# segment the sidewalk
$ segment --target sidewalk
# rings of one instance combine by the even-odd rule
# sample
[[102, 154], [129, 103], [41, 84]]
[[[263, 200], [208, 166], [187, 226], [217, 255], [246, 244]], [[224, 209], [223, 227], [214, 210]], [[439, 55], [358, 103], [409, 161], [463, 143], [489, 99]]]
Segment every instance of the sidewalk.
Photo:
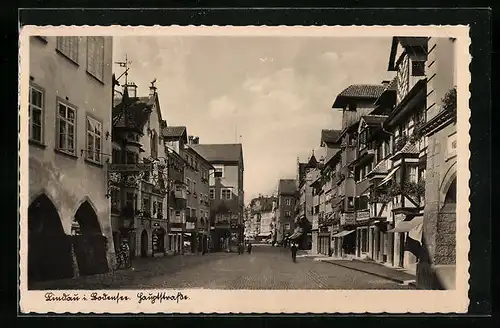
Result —
[[415, 286], [416, 276], [407, 272], [403, 269], [391, 268], [379, 263], [366, 261], [355, 259], [350, 260], [348, 259], [335, 259], [331, 258], [325, 259], [318, 259], [318, 260], [347, 268], [358, 271], [363, 272], [377, 276], [397, 282], [403, 284], [408, 285]]

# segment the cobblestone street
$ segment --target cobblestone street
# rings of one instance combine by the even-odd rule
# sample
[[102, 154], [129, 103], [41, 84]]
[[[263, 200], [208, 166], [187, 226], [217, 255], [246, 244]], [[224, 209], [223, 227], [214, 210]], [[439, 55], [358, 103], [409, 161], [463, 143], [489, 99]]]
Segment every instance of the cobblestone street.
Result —
[[407, 289], [411, 288], [376, 276], [327, 263], [319, 262], [307, 257], [299, 257], [296, 263], [292, 262], [290, 251], [268, 246], [258, 246], [253, 247], [252, 254], [222, 253], [215, 253], [203, 255], [190, 255], [154, 258], [136, 259], [131, 270], [120, 270], [113, 273], [48, 282], [36, 285], [34, 289], [117, 289], [172, 288], [239, 289]]

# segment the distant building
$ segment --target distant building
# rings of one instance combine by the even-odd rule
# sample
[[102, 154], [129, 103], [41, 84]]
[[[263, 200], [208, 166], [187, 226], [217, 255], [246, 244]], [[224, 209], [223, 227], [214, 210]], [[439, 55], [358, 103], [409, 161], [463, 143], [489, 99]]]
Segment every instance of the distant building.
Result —
[[215, 168], [210, 177], [210, 189], [209, 194], [211, 202], [211, 211], [210, 218], [211, 224], [211, 248], [215, 250], [224, 250], [229, 251], [236, 248], [236, 245], [243, 240], [244, 189], [244, 183], [243, 176], [244, 170], [243, 149], [241, 144], [193, 144], [192, 148], [210, 163]]
[[28, 259], [28, 283], [107, 272], [114, 264], [115, 260], [110, 215], [110, 202], [107, 197], [108, 191], [106, 163], [111, 152], [111, 114], [113, 89], [112, 66], [112, 37], [90, 36], [30, 36], [29, 57], [29, 156]]
[[294, 215], [295, 211], [295, 204], [297, 200], [297, 187], [295, 179], [280, 179], [278, 187], [278, 208], [276, 220], [277, 220], [277, 241], [280, 242], [285, 238], [292, 235], [294, 231], [295, 227], [295, 219]]
[[277, 201], [277, 197], [271, 197], [259, 196], [259, 197], [252, 199], [249, 205], [250, 209], [251, 223], [252, 221], [251, 227], [252, 237], [257, 240], [269, 240], [273, 238], [274, 227], [275, 223], [275, 217], [273, 211], [273, 204]]

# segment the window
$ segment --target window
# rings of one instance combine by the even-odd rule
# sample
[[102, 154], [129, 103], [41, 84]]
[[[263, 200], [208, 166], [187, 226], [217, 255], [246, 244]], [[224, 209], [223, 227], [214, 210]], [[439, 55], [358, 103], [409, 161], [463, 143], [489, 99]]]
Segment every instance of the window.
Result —
[[121, 151], [118, 149], [112, 149], [112, 163], [119, 164], [121, 163]]
[[127, 194], [126, 192], [126, 207], [131, 207], [129, 208], [135, 209], [135, 200], [134, 193], [132, 193], [128, 192]]
[[181, 212], [179, 211], [175, 211], [175, 222], [179, 223], [183, 222], [181, 220]]
[[151, 155], [153, 158], [157, 158], [158, 156], [158, 136], [156, 132], [157, 131], [152, 131], [151, 136], [150, 142], [151, 144]]
[[424, 76], [425, 74], [425, 61], [412, 61], [412, 76]]
[[150, 212], [151, 210], [151, 201], [149, 197], [144, 197], [143, 199], [142, 210], [145, 212]]
[[219, 178], [224, 178], [224, 166], [214, 166], [215, 168], [214, 177]]
[[103, 83], [104, 69], [104, 37], [100, 36], [88, 36], [87, 39], [87, 72], [89, 73]]
[[369, 130], [365, 129], [360, 133], [359, 140], [359, 149], [361, 150], [365, 148], [366, 147], [367, 133], [367, 131]]
[[78, 51], [79, 37], [75, 36], [63, 36], [61, 37], [57, 37], [57, 47], [56, 49], [65, 56], [71, 60], [76, 63], [78, 63]]
[[30, 85], [29, 100], [29, 138], [42, 144], [43, 122], [43, 109], [44, 97], [43, 91]]
[[211, 199], [215, 199], [215, 189], [211, 188], [209, 191], [210, 200]]
[[196, 193], [196, 189], [197, 191], [196, 186], [196, 181], [193, 181], [193, 193]]
[[366, 196], [359, 196], [361, 197], [356, 197], [355, 200], [356, 203], [355, 206], [357, 210], [366, 210], [369, 208], [368, 205], [368, 197]]
[[227, 188], [222, 188], [221, 191], [221, 199], [224, 200], [231, 200], [232, 198], [232, 193], [231, 189]]
[[58, 139], [57, 148], [61, 151], [74, 155], [75, 153], [75, 132], [76, 110], [68, 105], [59, 102], [58, 107], [59, 109], [57, 118], [58, 134]]
[[138, 159], [138, 155], [135, 153], [131, 151], [127, 151], [126, 154], [126, 164], [133, 164], [137, 163]]
[[163, 216], [163, 203], [162, 201], [158, 201], [157, 204], [157, 217], [161, 219]]
[[368, 252], [368, 230], [367, 228], [363, 228], [359, 230], [361, 237], [361, 252], [364, 253]]
[[289, 206], [290, 204], [291, 206], [291, 200], [290, 199], [286, 199], [285, 202], [285, 204]]
[[86, 125], [87, 133], [87, 160], [89, 160], [97, 163], [101, 163], [101, 156], [102, 134], [102, 123], [88, 116], [87, 117], [87, 127]]
[[156, 214], [157, 210], [157, 201], [153, 201], [153, 208], [152, 213], [153, 215]]
[[409, 165], [407, 166], [406, 175], [406, 181], [408, 182], [412, 182], [416, 183], [417, 181], [417, 166], [415, 165]]
[[291, 212], [290, 211], [286, 211], [285, 213], [285, 217], [291, 217]]

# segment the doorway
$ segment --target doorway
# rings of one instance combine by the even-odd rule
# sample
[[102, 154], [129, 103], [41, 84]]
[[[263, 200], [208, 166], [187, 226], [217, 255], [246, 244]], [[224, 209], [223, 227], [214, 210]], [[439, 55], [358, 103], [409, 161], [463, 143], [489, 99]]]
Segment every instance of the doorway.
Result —
[[33, 282], [45, 281], [65, 278], [69, 278], [73, 276], [73, 264], [70, 238], [64, 232], [59, 215], [56, 208], [48, 197], [44, 193], [35, 199], [28, 208], [28, 286]]
[[141, 234], [141, 257], [147, 257], [148, 249], [148, 238], [147, 231], [145, 230], [143, 230]]

